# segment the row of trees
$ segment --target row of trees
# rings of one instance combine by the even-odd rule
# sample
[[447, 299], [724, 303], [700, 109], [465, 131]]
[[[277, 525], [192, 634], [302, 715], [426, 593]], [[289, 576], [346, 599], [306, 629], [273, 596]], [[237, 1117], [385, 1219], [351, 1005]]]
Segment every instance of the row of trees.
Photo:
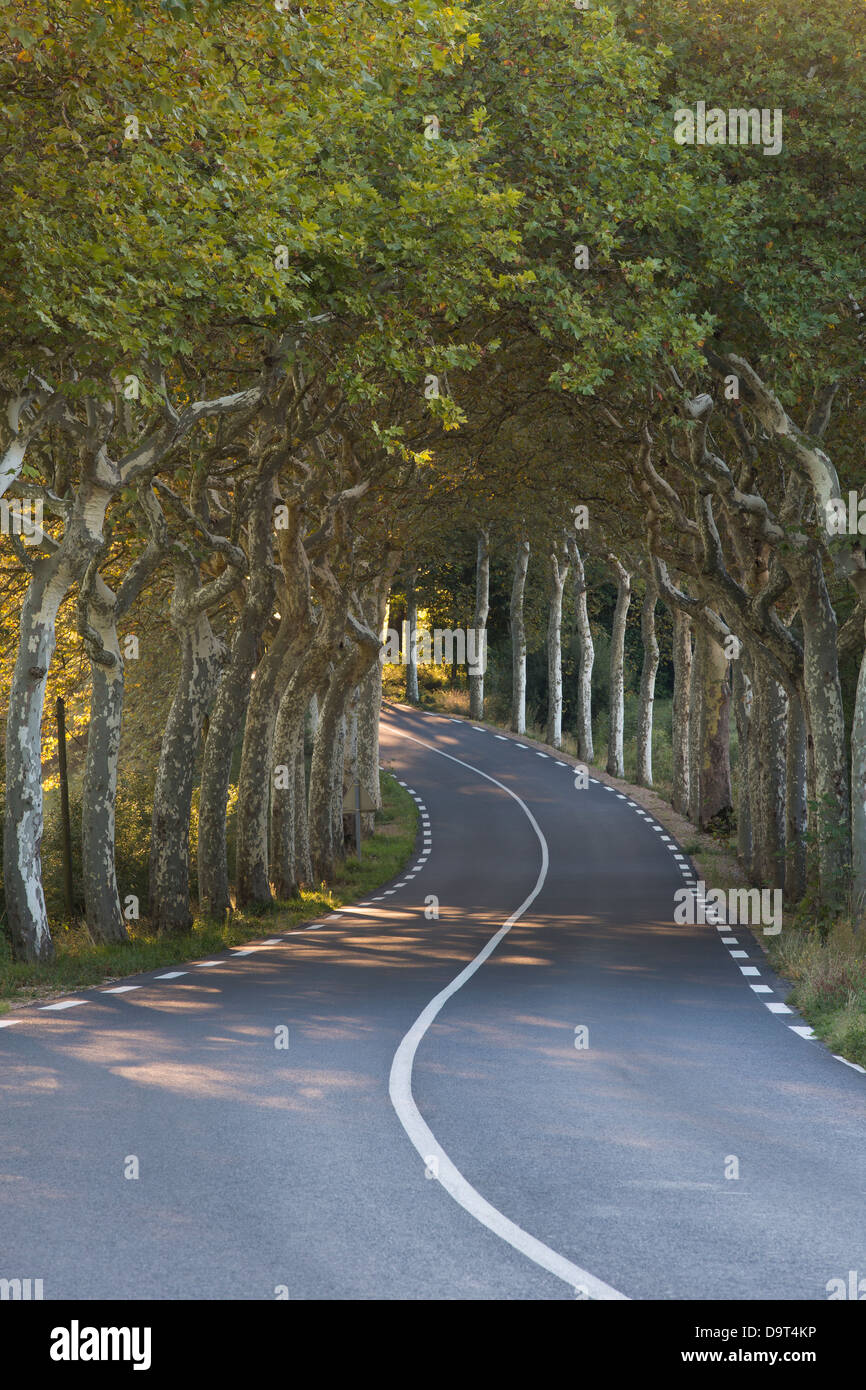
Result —
[[[585, 541], [616, 573], [619, 595], [611, 649], [618, 653], [634, 575], [643, 575], [646, 651], [641, 774], [649, 778], [654, 609], [659, 597], [676, 613], [677, 800], [705, 824], [725, 806], [728, 638], [738, 638], [733, 697], [744, 757], [738, 825], [755, 874], [801, 892], [806, 834], [814, 835], [824, 902], [838, 904], [848, 870], [866, 889], [866, 675], [852, 718], [845, 715], [839, 660], [863, 650], [865, 560], [858, 536], [828, 538], [825, 505], [857, 482], [863, 406], [863, 135], [853, 122], [862, 76], [863, 16], [854, 5], [680, 1], [584, 11], [563, 0], [456, 6], [313, 0], [308, 5], [126, 0], [102, 6], [1, 0], [10, 20], [0, 52], [7, 130], [0, 167], [14, 194], [6, 227], [1, 378], [9, 407], [0, 482], [8, 497], [41, 501], [46, 519], [38, 546], [7, 537], [22, 596], [19, 652], [9, 694], [4, 875], [9, 926], [17, 953], [44, 960], [53, 950], [41, 884], [41, 720], [60, 606], [72, 594], [92, 685], [82, 826], [88, 928], [102, 940], [125, 933], [113, 864], [113, 821], [125, 665], [118, 634], [170, 575], [176, 687], [156, 774], [150, 861], [150, 917], [163, 930], [190, 922], [188, 829], [195, 778], [199, 776], [198, 884], [202, 911], [265, 903], [336, 866], [345, 754], [376, 796], [379, 633], [397, 566], [446, 569], [454, 541], [471, 534], [479, 569], [473, 626], [485, 626], [489, 538], [508, 534], [514, 549], [515, 725], [522, 719], [521, 599], [528, 557], [543, 553], [550, 577], [550, 741], [560, 740], [559, 626], [568, 574], [578, 585], [581, 755], [591, 757], [589, 624], [580, 601]], [[785, 110], [785, 148], [772, 162], [750, 147], [682, 148], [673, 139], [673, 110], [698, 102]], [[239, 755], [236, 862], [232, 895], [225, 826], [233, 758]], [[315, 697], [318, 725], [307, 783], [302, 728]], [[621, 699], [611, 704], [613, 769], [621, 753]], [[483, 681], [473, 679], [472, 714], [481, 716]], [[589, 508], [589, 532], [574, 528], [577, 506]]]

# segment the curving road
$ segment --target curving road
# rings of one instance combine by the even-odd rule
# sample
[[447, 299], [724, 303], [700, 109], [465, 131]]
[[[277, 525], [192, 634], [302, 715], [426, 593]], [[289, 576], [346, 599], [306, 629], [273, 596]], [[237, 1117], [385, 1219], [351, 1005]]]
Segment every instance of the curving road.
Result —
[[417, 854], [405, 875], [367, 902], [309, 929], [250, 943], [249, 950], [128, 979], [119, 989], [82, 991], [60, 1008], [30, 1008], [0, 1019], [0, 1278], [42, 1278], [45, 1298], [437, 1299], [827, 1299], [827, 1281], [866, 1271], [866, 1078], [808, 1037], [748, 931], [672, 925], [674, 892], [695, 877], [686, 858], [645, 812], [598, 782], [578, 791], [566, 762], [465, 722], [385, 707], [381, 758], [423, 806]]

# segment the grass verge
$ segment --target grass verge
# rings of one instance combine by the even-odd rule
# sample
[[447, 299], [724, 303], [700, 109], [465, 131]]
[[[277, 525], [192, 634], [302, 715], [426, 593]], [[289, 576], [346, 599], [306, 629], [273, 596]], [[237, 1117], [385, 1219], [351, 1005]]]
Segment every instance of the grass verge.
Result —
[[12, 960], [7, 938], [0, 936], [0, 1013], [38, 999], [51, 998], [79, 989], [112, 983], [127, 976], [163, 966], [172, 966], [242, 944], [264, 932], [288, 930], [366, 895], [399, 873], [412, 853], [416, 837], [418, 818], [416, 803], [390, 775], [380, 775], [383, 809], [377, 815], [374, 836], [363, 842], [361, 862], [350, 856], [343, 862], [335, 882], [318, 890], [304, 890], [298, 899], [274, 904], [259, 914], [236, 912], [226, 925], [197, 919], [187, 933], [160, 937], [149, 931], [147, 923], [131, 923], [128, 943], [93, 945], [83, 926], [59, 928], [54, 935], [57, 958], [48, 966]]

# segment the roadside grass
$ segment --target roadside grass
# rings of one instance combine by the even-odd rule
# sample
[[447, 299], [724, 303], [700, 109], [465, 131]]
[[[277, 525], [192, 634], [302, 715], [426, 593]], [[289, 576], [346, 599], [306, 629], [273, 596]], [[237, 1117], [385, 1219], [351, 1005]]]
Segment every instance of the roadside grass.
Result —
[[768, 954], [775, 969], [794, 984], [788, 1001], [796, 1006], [813, 1027], [817, 1035], [833, 1052], [866, 1067], [866, 934], [854, 930], [850, 918], [840, 918], [823, 934], [815, 925], [798, 923], [769, 942]]
[[302, 892], [298, 899], [277, 903], [259, 913], [234, 912], [229, 921], [221, 923], [197, 918], [189, 932], [161, 937], [150, 931], [146, 921], [129, 924], [130, 941], [116, 944], [93, 944], [82, 924], [53, 926], [52, 934], [58, 956], [49, 966], [12, 961], [8, 939], [0, 934], [0, 1014], [14, 1005], [111, 982], [161, 966], [172, 966], [218, 952], [264, 934], [288, 930], [363, 897], [399, 873], [411, 855], [416, 838], [418, 815], [415, 802], [390, 774], [380, 774], [383, 810], [377, 814], [374, 835], [363, 841], [361, 862], [351, 854], [343, 861], [333, 884]]

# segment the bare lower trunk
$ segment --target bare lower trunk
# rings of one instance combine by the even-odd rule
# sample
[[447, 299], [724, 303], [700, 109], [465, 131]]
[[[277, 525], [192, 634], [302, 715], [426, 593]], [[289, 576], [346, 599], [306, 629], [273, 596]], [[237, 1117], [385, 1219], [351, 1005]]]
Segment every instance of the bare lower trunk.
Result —
[[87, 928], [94, 941], [123, 941], [128, 935], [121, 907], [115, 868], [115, 820], [118, 759], [120, 744], [124, 689], [124, 671], [113, 617], [95, 606], [89, 614], [89, 622], [98, 635], [103, 649], [114, 658], [113, 666], [91, 660], [92, 690], [82, 805], [82, 868]]
[[404, 657], [407, 662], [406, 673], [406, 702], [410, 704], [419, 704], [419, 694], [417, 652], [417, 633], [418, 625], [416, 584], [417, 572], [412, 570], [407, 583], [407, 626], [408, 650]]
[[320, 705], [319, 720], [314, 742], [310, 776], [308, 815], [311, 859], [316, 880], [326, 882], [333, 878], [340, 849], [334, 834], [335, 822], [334, 810], [335, 772], [338, 750], [341, 757], [340, 767], [342, 771], [342, 749], [341, 734], [344, 708], [351, 686], [351, 679], [345, 675], [351, 663], [345, 655], [334, 670], [325, 696]]
[[71, 581], [69, 572], [55, 560], [37, 562], [22, 610], [18, 653], [10, 687], [6, 742], [6, 803], [4, 841], [4, 884], [8, 919], [14, 954], [24, 960], [46, 962], [54, 958], [54, 949], [50, 934], [41, 877], [41, 851], [43, 828], [41, 745], [41, 724], [47, 675], [55, 647], [55, 623], [59, 606]]
[[761, 830], [757, 871], [762, 886], [780, 888], [784, 887], [785, 830], [786, 697], [784, 692], [775, 680], [756, 665], [757, 707], [759, 718], [752, 723], [755, 730], [754, 750], [759, 770], [759, 801]]
[[805, 713], [815, 773], [815, 833], [822, 899], [832, 911], [843, 904], [851, 867], [850, 839], [851, 820], [846, 731], [838, 664], [837, 623], [827, 590], [819, 556], [797, 570], [795, 577], [803, 628]]
[[648, 787], [652, 787], [652, 759], [653, 713], [656, 677], [659, 663], [659, 648], [655, 630], [655, 613], [658, 596], [654, 582], [648, 580], [641, 616], [641, 627], [644, 652], [640, 686], [637, 740], [637, 783]]
[[594, 756], [592, 721], [592, 676], [594, 661], [594, 648], [588, 613], [584, 563], [576, 542], [569, 539], [569, 553], [574, 572], [574, 592], [576, 625], [579, 648], [578, 668], [576, 733], [578, 758], [586, 764], [592, 763]]
[[691, 622], [688, 616], [679, 609], [673, 609], [673, 649], [674, 683], [672, 707], [672, 805], [680, 814], [687, 815], [689, 807], [689, 741], [690, 719], [689, 693], [692, 662], [692, 649]]
[[[377, 809], [381, 809], [379, 765], [379, 724], [382, 684], [382, 663], [377, 659], [360, 684], [357, 726], [358, 750], [358, 770], [361, 787]], [[362, 827], [365, 834], [371, 834], [374, 828], [375, 812], [362, 814]]]
[[851, 735], [851, 796], [852, 818], [852, 901], [855, 929], [859, 928], [866, 914], [866, 653], [863, 654], [859, 670]]
[[[476, 595], [473, 622], [477, 650], [482, 654], [486, 652], [486, 629], [489, 607], [489, 585], [490, 565], [489, 534], [486, 529], [481, 529], [478, 536], [476, 568]], [[469, 679], [469, 711], [471, 719], [480, 720], [484, 719], [484, 671], [479, 669], [474, 675], [470, 668]]]
[[609, 775], [624, 778], [624, 645], [627, 617], [631, 594], [631, 577], [615, 557], [609, 557], [617, 577], [617, 598], [611, 634], [610, 657], [610, 718], [607, 762], [606, 767]]
[[[717, 817], [732, 810], [732, 801], [729, 745], [730, 691], [727, 679], [727, 660], [723, 647], [702, 629], [697, 628], [692, 671], [692, 687], [697, 698], [691, 701], [690, 723], [696, 720], [696, 703], [698, 707], [696, 738], [690, 740], [690, 816], [703, 830]], [[691, 786], [692, 777], [698, 778], [696, 788]]]
[[527, 654], [524, 609], [524, 598], [530, 551], [529, 540], [518, 541], [510, 605], [510, 618], [512, 649], [512, 685], [511, 730], [519, 734], [525, 733], [526, 697], [526, 658]]
[[548, 744], [557, 749], [561, 748], [562, 734], [562, 678], [561, 645], [562, 606], [564, 585], [568, 570], [567, 563], [562, 563], [556, 553], [550, 555], [550, 571], [551, 589], [548, 618], [547, 641], [548, 675], [548, 710], [546, 736]]
[[737, 817], [737, 849], [739, 861], [747, 875], [751, 874], [753, 855], [753, 838], [750, 793], [751, 763], [752, 754], [751, 739], [752, 686], [749, 674], [750, 664], [745, 653], [732, 666], [732, 695], [738, 738], [738, 794]]
[[189, 888], [189, 830], [196, 760], [198, 754], [204, 717], [211, 703], [217, 685], [222, 648], [213, 633], [207, 615], [200, 615], [193, 624], [180, 630], [181, 668], [175, 694], [163, 736], [154, 794], [150, 859], [150, 916], [156, 931], [178, 931], [188, 929], [192, 922]]
[[785, 831], [786, 853], [784, 887], [788, 906], [793, 906], [804, 896], [806, 885], [806, 847], [807, 813], [806, 787], [807, 777], [807, 732], [802, 700], [799, 696], [789, 696], [788, 709], [785, 785], [786, 789], [786, 824]]

